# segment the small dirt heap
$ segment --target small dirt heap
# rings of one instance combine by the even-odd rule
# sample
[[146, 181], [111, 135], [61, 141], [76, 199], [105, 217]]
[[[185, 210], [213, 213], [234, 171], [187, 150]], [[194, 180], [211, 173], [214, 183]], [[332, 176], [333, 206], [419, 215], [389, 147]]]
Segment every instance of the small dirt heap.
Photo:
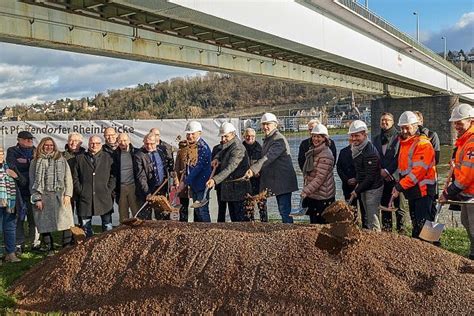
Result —
[[78, 313], [124, 314], [213, 313], [265, 313], [312, 314], [324, 313], [403, 314], [470, 314], [474, 309], [474, 276], [467, 267], [470, 261], [424, 242], [395, 234], [368, 232], [357, 233], [358, 242], [349, 242], [334, 255], [314, 245], [322, 229], [328, 226], [255, 223], [228, 223], [224, 224], [184, 223], [169, 221], [153, 222], [149, 221], [135, 227], [124, 226], [86, 241], [36, 265], [14, 284], [11, 290], [18, 298], [18, 311]]

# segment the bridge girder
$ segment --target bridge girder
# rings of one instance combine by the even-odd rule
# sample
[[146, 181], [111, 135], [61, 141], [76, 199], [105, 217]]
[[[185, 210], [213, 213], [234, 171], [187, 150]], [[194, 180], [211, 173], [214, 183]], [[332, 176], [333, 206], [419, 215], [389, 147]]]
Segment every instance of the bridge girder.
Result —
[[406, 83], [350, 68], [302, 54], [284, 50], [237, 36], [174, 20], [155, 13], [145, 12], [108, 1], [92, 0], [79, 0], [49, 1], [26, 0], [22, 1], [4, 0], [0, 6], [0, 40], [15, 43], [99, 55], [208, 70], [256, 75], [329, 87], [342, 88], [372, 94], [388, 94], [395, 97], [412, 97], [433, 94], [433, 91], [412, 86]]

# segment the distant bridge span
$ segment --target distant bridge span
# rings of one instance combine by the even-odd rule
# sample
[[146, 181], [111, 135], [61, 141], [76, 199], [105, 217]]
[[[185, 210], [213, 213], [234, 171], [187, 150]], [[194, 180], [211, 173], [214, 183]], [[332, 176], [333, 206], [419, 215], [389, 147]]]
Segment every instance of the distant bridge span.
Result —
[[465, 102], [474, 103], [474, 80], [446, 61], [381, 19], [350, 0], [283, 0], [272, 2], [170, 0], [1, 0], [0, 5], [0, 41], [149, 62], [181, 66], [192, 68], [263, 76], [329, 87], [340, 88], [378, 95], [389, 95], [393, 97], [414, 97], [440, 94], [457, 95]]

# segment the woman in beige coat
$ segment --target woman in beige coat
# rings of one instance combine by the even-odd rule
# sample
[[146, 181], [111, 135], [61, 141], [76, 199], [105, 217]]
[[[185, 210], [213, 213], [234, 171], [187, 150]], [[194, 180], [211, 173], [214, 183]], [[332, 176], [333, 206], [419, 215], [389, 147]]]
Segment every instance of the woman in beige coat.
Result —
[[304, 187], [301, 196], [304, 200], [302, 205], [309, 208], [307, 213], [310, 217], [310, 222], [314, 224], [324, 224], [325, 222], [321, 215], [325, 208], [335, 201], [335, 183], [333, 171], [334, 163], [334, 157], [329, 147], [329, 137], [327, 128], [323, 124], [319, 124], [311, 131], [312, 144], [310, 148], [306, 153], [306, 159], [303, 167], [304, 183]]
[[73, 191], [73, 184], [70, 169], [66, 159], [62, 155], [58, 149], [56, 144], [51, 137], [45, 137], [40, 142], [36, 150], [35, 155], [29, 170], [31, 190], [31, 201], [34, 206], [34, 212], [35, 222], [39, 232], [43, 235], [43, 240], [48, 248], [48, 254], [54, 254], [54, 249], [53, 242], [51, 233], [57, 231], [63, 231], [63, 245], [69, 245], [71, 237], [70, 227], [74, 226], [73, 215], [70, 202]]

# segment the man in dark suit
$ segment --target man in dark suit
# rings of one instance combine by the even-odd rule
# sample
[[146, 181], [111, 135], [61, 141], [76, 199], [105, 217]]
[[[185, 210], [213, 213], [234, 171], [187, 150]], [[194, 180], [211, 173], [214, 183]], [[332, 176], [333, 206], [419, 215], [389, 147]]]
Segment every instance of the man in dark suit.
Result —
[[[373, 143], [379, 153], [381, 165], [381, 175], [384, 180], [384, 187], [381, 201], [381, 205], [388, 207], [392, 194], [393, 188], [396, 182], [393, 176], [397, 169], [399, 140], [398, 136], [399, 132], [394, 125], [394, 116], [390, 113], [386, 112], [381, 115], [380, 121], [381, 133], [373, 137]], [[407, 216], [406, 212], [400, 208], [400, 198], [398, 197], [393, 200], [393, 206], [397, 209], [395, 213], [396, 219], [396, 227], [397, 231], [403, 233], [406, 224]], [[392, 231], [392, 212], [382, 211], [382, 229], [385, 231]]]
[[[143, 140], [143, 147], [135, 154], [134, 159], [135, 171], [134, 169], [135, 178], [136, 192], [139, 204], [145, 203], [147, 197], [153, 194], [164, 181], [167, 181], [168, 175], [168, 171], [166, 164], [166, 157], [164, 152], [157, 148], [156, 138], [154, 133], [148, 133]], [[145, 209], [137, 216], [144, 219], [152, 219], [151, 209]], [[163, 195], [167, 195], [167, 185], [164, 185], [157, 194]], [[155, 217], [157, 219], [163, 219], [163, 218], [156, 208]]]
[[89, 138], [88, 150], [86, 153], [76, 156], [76, 161], [72, 173], [74, 185], [74, 194], [78, 195], [77, 213], [87, 237], [93, 236], [92, 225], [92, 216], [100, 216], [102, 223], [102, 231], [107, 231], [112, 229], [112, 222], [113, 202], [112, 195], [116, 185], [116, 180], [113, 173], [113, 159], [111, 155], [102, 150], [102, 140], [98, 135], [94, 135]]

